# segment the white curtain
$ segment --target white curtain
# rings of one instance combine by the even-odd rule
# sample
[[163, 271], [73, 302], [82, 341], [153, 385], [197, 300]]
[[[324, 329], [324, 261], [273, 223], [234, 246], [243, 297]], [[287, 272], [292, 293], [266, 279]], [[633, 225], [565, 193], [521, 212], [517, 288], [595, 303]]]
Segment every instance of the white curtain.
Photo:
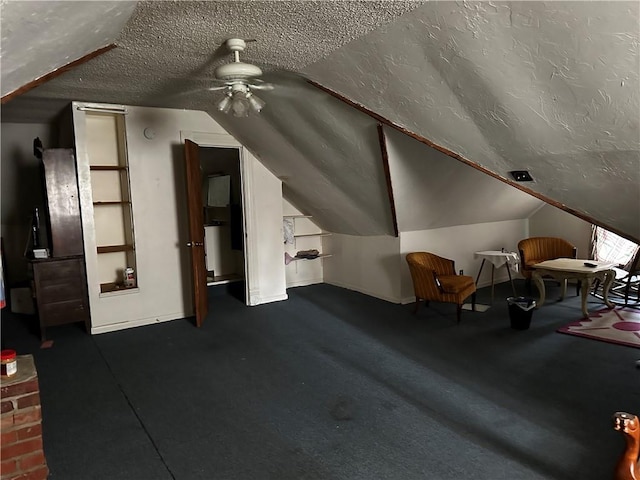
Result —
[[592, 253], [593, 259], [600, 261], [613, 263], [621, 268], [625, 268], [633, 259], [636, 253], [640, 247], [636, 244], [600, 227], [592, 225]]

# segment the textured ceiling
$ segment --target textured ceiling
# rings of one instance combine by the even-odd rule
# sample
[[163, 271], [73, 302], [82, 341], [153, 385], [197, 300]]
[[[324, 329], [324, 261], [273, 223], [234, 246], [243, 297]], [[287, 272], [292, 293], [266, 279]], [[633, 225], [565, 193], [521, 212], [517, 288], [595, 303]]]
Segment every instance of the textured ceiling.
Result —
[[[265, 77], [280, 87], [270, 92], [260, 93], [270, 107], [264, 109], [259, 117], [241, 118], [214, 113], [219, 123], [227, 130], [235, 133], [238, 140], [254, 152], [273, 173], [283, 180], [283, 190], [287, 199], [320, 222], [325, 230], [354, 235], [373, 235], [394, 234], [394, 229], [383, 166], [377, 122], [369, 116], [316, 88], [297, 76], [273, 73]], [[445, 155], [438, 151], [391, 128], [385, 128], [384, 139], [387, 151], [399, 231], [414, 231], [448, 226], [501, 221], [525, 218], [542, 205], [541, 201]]]
[[[405, 128], [504, 178], [513, 169], [528, 168], [536, 181], [526, 186], [537, 194], [636, 240], [640, 238], [640, 210], [638, 2], [450, 2], [342, 1], [300, 2], [140, 2], [116, 42], [118, 47], [2, 106], [2, 121], [41, 121], [69, 100], [198, 109], [205, 110], [246, 145], [277, 175], [285, 176], [285, 191], [298, 207], [313, 214], [327, 228], [354, 234], [391, 233], [389, 213], [380, 181], [379, 153], [375, 125], [321, 92], [317, 92], [286, 71], [300, 72]], [[181, 93], [208, 86], [214, 67], [230, 58], [219, 46], [228, 37], [254, 38], [242, 59], [264, 66], [279, 89], [264, 93], [267, 106], [260, 117], [241, 121], [214, 111], [215, 93]], [[30, 45], [30, 37], [22, 34], [19, 25], [37, 20], [39, 16], [11, 17], [14, 54], [43, 63], [48, 57]], [[71, 51], [81, 38], [93, 36], [79, 25], [65, 24], [60, 13], [66, 2], [47, 2], [50, 18], [75, 39], [66, 48]], [[3, 44], [6, 13], [19, 2], [2, 2]], [[481, 215], [490, 203], [471, 206]], [[93, 2], [77, 2], [77, 10], [88, 9]], [[411, 148], [399, 148], [397, 152], [416, 152]], [[460, 221], [453, 214], [448, 221]]]
[[505, 178], [514, 169], [528, 169], [537, 182], [525, 185], [537, 193], [631, 237], [640, 240], [640, 109], [639, 2], [430, 2], [397, 21], [355, 41], [306, 69], [305, 73], [335, 91], [415, 133]]
[[3, 96], [14, 91], [25, 84], [108, 44], [114, 42], [135, 8], [136, 2], [82, 2], [14, 1], [2, 0], [0, 4], [1, 12], [1, 31], [0, 54], [2, 61], [2, 78], [1, 91]]
[[282, 179], [284, 193], [288, 200], [321, 223], [323, 228], [332, 232], [356, 235], [372, 235], [393, 234], [394, 230], [381, 155], [376, 122], [370, 117], [312, 86], [298, 76], [275, 73], [266, 76], [280, 87], [261, 94], [269, 106], [261, 112], [260, 117], [238, 118], [219, 114], [217, 119], [224, 128], [235, 133], [238, 140], [253, 152], [277, 176]]
[[[455, 225], [464, 225], [522, 219], [538, 209], [542, 204], [537, 198], [522, 192], [486, 174], [471, 168], [460, 162], [453, 161], [444, 154], [391, 128], [384, 128], [385, 133], [399, 230], [403, 232], [440, 228]], [[451, 217], [456, 218], [452, 224]]]
[[[236, 37], [255, 40], [241, 56], [243, 61], [256, 63], [268, 70], [277, 69], [299, 71], [349, 42], [417, 7], [421, 3], [408, 1], [207, 1], [157, 1], [139, 3], [116, 43], [118, 47], [37, 88], [20, 100], [26, 101], [30, 97], [54, 99], [96, 101], [121, 104], [203, 109], [212, 100], [208, 93], [185, 95], [181, 93], [209, 86], [216, 66], [230, 61], [229, 53], [222, 45], [226, 39]], [[68, 2], [47, 1], [48, 24], [57, 24], [59, 30], [76, 31], [81, 38], [87, 34], [53, 13], [58, 9], [65, 13]], [[21, 37], [18, 29], [14, 29], [19, 40], [11, 42], [17, 50], [16, 57], [26, 54], [36, 61], [42, 61], [43, 54], [29, 47], [30, 36]], [[3, 6], [2, 26], [5, 31], [5, 11], [19, 10], [23, 23], [31, 20], [24, 6], [18, 8], [15, 4], [27, 5], [32, 2], [10, 2]], [[3, 112], [3, 121], [11, 121], [14, 110], [24, 110], [11, 101]], [[79, 11], [88, 10], [91, 4], [100, 2], [72, 2]], [[12, 21], [19, 26], [18, 14], [12, 14]], [[67, 37], [78, 43], [76, 36], [66, 33]], [[26, 113], [18, 111], [15, 118]], [[31, 14], [37, 15], [37, 6]]]

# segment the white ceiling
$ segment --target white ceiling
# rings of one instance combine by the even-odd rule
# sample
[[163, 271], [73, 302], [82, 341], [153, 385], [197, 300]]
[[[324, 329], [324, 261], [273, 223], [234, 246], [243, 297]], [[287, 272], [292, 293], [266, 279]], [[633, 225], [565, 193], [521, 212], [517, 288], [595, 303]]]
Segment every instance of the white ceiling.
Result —
[[461, 225], [523, 219], [541, 206], [542, 202], [534, 197], [519, 191], [507, 184], [457, 161], [453, 161], [446, 155], [391, 128], [384, 128], [387, 145], [399, 230], [403, 232], [451, 226], [451, 212], [455, 212], [456, 224]]
[[[314, 215], [326, 228], [345, 233], [370, 235], [393, 232], [382, 170], [376, 123], [370, 118], [304, 82], [300, 76], [282, 71], [297, 71], [416, 134], [505, 179], [509, 170], [529, 169], [536, 181], [525, 186], [536, 194], [633, 239], [640, 239], [640, 113], [638, 2], [452, 2], [340, 1], [300, 2], [141, 2], [116, 40], [118, 47], [2, 106], [3, 121], [43, 121], [46, 112], [55, 112], [69, 100], [204, 109], [256, 154], [275, 174], [284, 177], [286, 195], [302, 210]], [[25, 64], [63, 65], [89, 51], [130, 12], [130, 2], [100, 2], [114, 14], [95, 18], [95, 2], [77, 2], [73, 8], [87, 21], [69, 22], [68, 2], [46, 2], [46, 11], [32, 2], [2, 2], [2, 81], [5, 94], [5, 56], [28, 59]], [[268, 103], [259, 118], [239, 119], [223, 116], [212, 108], [216, 95], [179, 93], [208, 85], [214, 67], [230, 58], [220, 47], [226, 37], [254, 38], [243, 59], [263, 65], [279, 89], [261, 94]], [[418, 150], [401, 142], [416, 142], [395, 133], [397, 160], [417, 169]], [[485, 198], [496, 182], [469, 182], [478, 173], [466, 166], [455, 181], [475, 186], [478, 198]], [[527, 213], [521, 191], [513, 190], [501, 219]], [[494, 205], [477, 203], [469, 207], [480, 219]], [[445, 179], [444, 169], [423, 185], [428, 190]], [[464, 215], [452, 211], [445, 222], [465, 224]], [[11, 69], [26, 77], [35, 75], [15, 61]], [[48, 38], [58, 39], [53, 53], [40, 48]], [[411, 221], [412, 228], [428, 228], [429, 222]], [[20, 29], [20, 25], [45, 24], [47, 28]], [[447, 156], [437, 161], [458, 162]]]
[[2, 60], [2, 82], [0, 89], [3, 96], [44, 75], [83, 56], [115, 41], [134, 10], [137, 2], [55, 2], [41, 1], [25, 2], [2, 0], [0, 56]]
[[536, 181], [530, 188], [546, 197], [633, 236], [640, 238], [640, 109], [639, 2], [431, 2], [373, 33], [353, 42], [304, 70], [311, 77], [392, 121], [505, 178], [512, 169], [528, 169]]

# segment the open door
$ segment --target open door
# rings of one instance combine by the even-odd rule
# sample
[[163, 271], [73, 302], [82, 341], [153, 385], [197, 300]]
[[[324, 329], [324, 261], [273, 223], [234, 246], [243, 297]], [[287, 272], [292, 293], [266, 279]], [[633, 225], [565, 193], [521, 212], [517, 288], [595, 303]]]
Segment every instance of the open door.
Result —
[[208, 311], [207, 285], [204, 240], [202, 186], [198, 145], [190, 140], [185, 140], [185, 162], [187, 185], [187, 193], [189, 224], [189, 233], [190, 239], [187, 245], [190, 249], [193, 277], [194, 307], [197, 327], [200, 327]]

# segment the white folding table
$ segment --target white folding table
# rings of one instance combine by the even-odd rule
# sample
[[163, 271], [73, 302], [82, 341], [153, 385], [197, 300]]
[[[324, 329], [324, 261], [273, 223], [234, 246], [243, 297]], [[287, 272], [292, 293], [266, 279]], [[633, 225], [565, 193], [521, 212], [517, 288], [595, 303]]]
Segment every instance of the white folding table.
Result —
[[491, 277], [491, 303], [493, 303], [494, 295], [494, 275], [495, 269], [505, 265], [508, 273], [514, 296], [517, 296], [510, 269], [512, 266], [516, 272], [519, 264], [519, 258], [518, 254], [514, 252], [494, 251], [480, 251], [474, 253], [474, 258], [482, 260], [481, 266], [476, 279], [476, 286], [478, 282], [485, 262], [488, 261], [492, 264]]

